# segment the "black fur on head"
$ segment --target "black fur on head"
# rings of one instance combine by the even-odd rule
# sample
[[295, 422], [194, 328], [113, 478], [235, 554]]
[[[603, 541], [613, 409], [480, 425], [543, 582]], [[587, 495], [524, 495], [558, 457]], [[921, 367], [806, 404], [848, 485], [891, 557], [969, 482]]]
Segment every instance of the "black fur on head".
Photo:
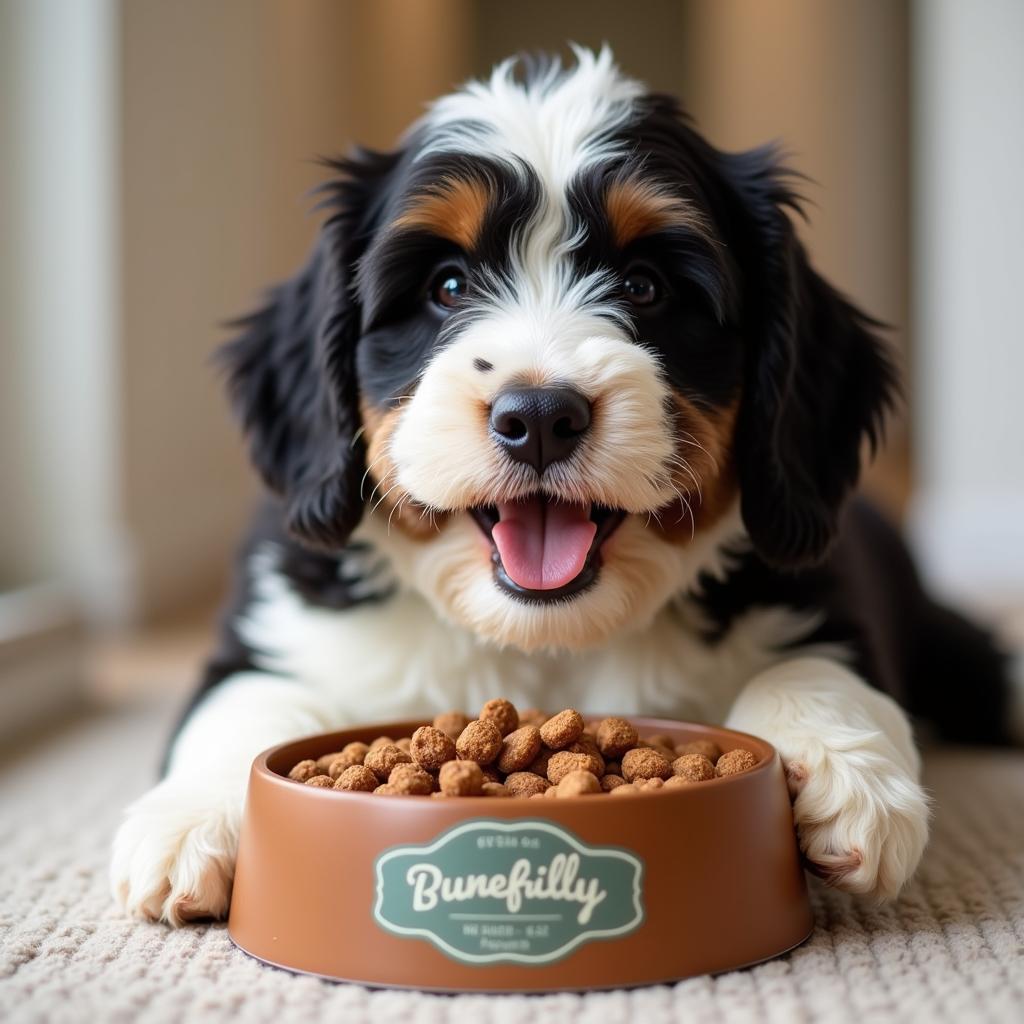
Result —
[[740, 205], [737, 221], [744, 264], [743, 332], [748, 345], [744, 391], [737, 428], [737, 458], [744, 523], [758, 553], [772, 565], [792, 569], [822, 561], [836, 536], [844, 500], [859, 478], [864, 440], [873, 453], [881, 439], [884, 417], [898, 392], [897, 372], [884, 344], [875, 332], [880, 325], [848, 302], [812, 269], [786, 209], [799, 210], [799, 199], [788, 186], [773, 147], [766, 147], [739, 154], [716, 154], [721, 175]]
[[812, 269], [788, 212], [800, 213], [800, 198], [789, 184], [795, 175], [783, 168], [772, 145], [733, 155], [716, 150], [694, 131], [672, 97], [650, 96], [637, 132], [650, 167], [681, 181], [709, 210], [738, 274], [741, 298], [737, 325], [744, 349], [744, 367], [735, 451], [744, 524], [759, 555], [772, 566], [795, 569], [823, 560], [834, 540], [844, 499], [858, 481], [864, 440], [874, 450], [881, 438], [884, 416], [898, 392], [897, 375], [885, 345], [874, 332], [880, 325], [850, 304]]
[[332, 550], [344, 543], [362, 516], [363, 506], [359, 493], [366, 452], [359, 435], [360, 420], [354, 362], [361, 315], [351, 284], [352, 268], [365, 248], [379, 216], [382, 186], [401, 156], [363, 151], [348, 160], [329, 163], [340, 176], [326, 186], [323, 207], [331, 210], [307, 264], [296, 276], [271, 291], [267, 306], [234, 324], [243, 332], [220, 350], [219, 361], [227, 369], [229, 392], [249, 441], [252, 461], [268, 487], [282, 497], [288, 531], [308, 545]]

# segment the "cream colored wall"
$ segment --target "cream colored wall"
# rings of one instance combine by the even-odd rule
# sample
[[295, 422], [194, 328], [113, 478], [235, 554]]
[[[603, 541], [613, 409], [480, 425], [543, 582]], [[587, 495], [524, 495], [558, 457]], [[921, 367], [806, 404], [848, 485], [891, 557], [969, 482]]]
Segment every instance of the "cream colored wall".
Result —
[[[703, 0], [690, 4], [691, 18], [684, 55], [689, 73], [688, 105], [702, 130], [721, 148], [743, 149], [776, 139], [791, 153], [790, 164], [813, 180], [802, 184], [810, 223], [797, 225], [818, 270], [863, 308], [894, 328], [888, 335], [909, 371], [908, 190], [908, 140], [907, 87], [908, 10], [905, 3], [886, 0], [776, 0], [768, 4], [755, 0]], [[903, 506], [908, 488], [907, 422], [901, 409], [890, 423], [888, 449], [866, 478], [869, 488], [895, 511]]]
[[122, 161], [123, 449], [125, 512], [136, 550], [141, 607], [145, 613], [175, 606], [219, 583], [256, 488], [209, 357], [225, 335], [217, 323], [253, 307], [261, 289], [298, 268], [317, 228], [306, 191], [325, 176], [313, 157], [346, 151], [354, 139], [385, 147], [420, 109], [422, 99], [443, 91], [466, 72], [458, 57], [465, 49], [455, 0], [421, 4], [385, 0], [353, 3], [318, 0], [284, 4], [278, 0], [133, 0], [121, 4]]
[[[83, 0], [73, 6], [102, 37], [92, 55], [109, 51], [104, 67], [74, 65], [77, 38], [62, 0], [10, 0], [3, 10], [46, 11], [68, 52], [61, 67], [82, 69], [84, 83], [64, 91], [71, 111], [77, 91], [89, 96], [110, 134], [92, 139], [93, 178], [77, 174], [75, 190], [61, 183], [70, 150], [39, 143], [38, 161], [56, 171], [60, 202], [83, 216], [94, 245], [81, 244], [64, 263], [82, 295], [89, 268], [112, 289], [110, 321], [80, 319], [84, 308], [59, 307], [105, 343], [111, 361], [67, 359], [63, 404], [34, 401], [32, 416], [8, 423], [15, 356], [7, 345], [0, 356], [0, 458], [31, 462], [23, 492], [3, 494], [7, 548], [20, 558], [31, 542], [59, 568], [63, 559], [48, 539], [61, 534], [54, 489], [34, 479], [40, 472], [57, 483], [65, 464], [97, 528], [83, 543], [102, 564], [124, 538], [136, 585], [92, 582], [115, 610], [136, 591], [141, 614], [187, 604], [218, 585], [256, 487], [208, 357], [224, 335], [217, 323], [253, 307], [260, 288], [297, 268], [317, 228], [303, 193], [323, 176], [310, 157], [345, 150], [353, 139], [387, 147], [431, 98], [517, 49], [611, 41], [623, 65], [659, 88], [679, 92], [716, 143], [739, 147], [781, 136], [796, 152], [795, 164], [820, 180], [808, 239], [821, 267], [875, 313], [902, 323], [905, 305], [902, 263], [902, 61], [904, 5], [883, 0], [783, 0], [769, 5], [743, 0], [625, 5], [618, 0], [520, 0], [516, 3], [421, 0]], [[46, 423], [57, 407], [81, 411], [65, 438], [97, 438], [99, 459], [30, 455], [34, 423]], [[3, 330], [15, 322], [20, 280], [46, 281], [45, 274], [30, 273], [5, 223]], [[2, 170], [34, 180], [4, 130]], [[10, 34], [0, 32], [3, 83], [16, 69]], [[43, 61], [39, 110], [46, 110], [57, 69]], [[94, 188], [101, 200], [81, 202], [84, 187]], [[5, 119], [13, 92], [4, 87]]]

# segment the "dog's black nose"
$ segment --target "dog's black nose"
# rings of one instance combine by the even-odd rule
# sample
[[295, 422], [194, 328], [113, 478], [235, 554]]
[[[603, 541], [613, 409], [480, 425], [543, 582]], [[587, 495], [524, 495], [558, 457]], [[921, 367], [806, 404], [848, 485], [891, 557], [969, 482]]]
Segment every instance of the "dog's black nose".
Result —
[[550, 464], [566, 458], [571, 454], [590, 425], [591, 419], [590, 404], [582, 394], [570, 387], [526, 387], [506, 389], [497, 395], [490, 411], [490, 429], [497, 443], [515, 460], [532, 466], [541, 474]]

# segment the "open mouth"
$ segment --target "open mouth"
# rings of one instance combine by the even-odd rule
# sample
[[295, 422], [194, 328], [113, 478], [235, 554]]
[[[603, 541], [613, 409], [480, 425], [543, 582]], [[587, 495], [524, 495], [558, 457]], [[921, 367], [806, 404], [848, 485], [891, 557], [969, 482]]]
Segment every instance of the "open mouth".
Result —
[[472, 508], [470, 513], [492, 545], [492, 560], [498, 585], [517, 598], [528, 601], [545, 602], [568, 598], [581, 592], [595, 581], [601, 566], [601, 547], [625, 518], [625, 512], [594, 504], [571, 504], [536, 495], [519, 501]]

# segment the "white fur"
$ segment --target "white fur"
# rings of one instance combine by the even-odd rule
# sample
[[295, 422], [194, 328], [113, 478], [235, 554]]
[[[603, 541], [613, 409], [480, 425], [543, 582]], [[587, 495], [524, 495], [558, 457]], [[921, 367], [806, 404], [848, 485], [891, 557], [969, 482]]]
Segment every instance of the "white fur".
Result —
[[566, 71], [553, 64], [547, 75], [526, 85], [515, 82], [515, 59], [497, 64], [487, 82], [470, 81], [461, 90], [437, 100], [419, 126], [428, 130], [428, 141], [417, 158], [436, 152], [471, 153], [512, 163], [523, 161], [533, 168], [551, 195], [562, 194], [568, 181], [591, 163], [606, 160], [619, 152], [608, 137], [630, 117], [635, 101], [646, 92], [644, 85], [621, 74], [607, 46], [597, 53], [574, 47], [577, 64]]
[[[578, 50], [578, 66], [524, 87], [513, 82], [510, 63], [434, 106], [424, 122], [428, 151], [452, 150], [528, 164], [542, 185], [541, 203], [515, 250], [511, 282], [493, 283], [473, 315], [431, 362], [401, 411], [386, 452], [396, 475], [378, 482], [381, 495], [398, 486], [428, 509], [460, 510], [541, 490], [562, 500], [599, 503], [631, 512], [602, 550], [603, 564], [597, 584], [568, 602], [539, 606], [514, 600], [494, 585], [488, 542], [463, 511], [427, 541], [387, 530], [387, 515], [369, 512], [360, 530], [392, 563], [356, 572], [371, 593], [396, 585], [393, 598], [337, 612], [308, 606], [276, 570], [276, 551], [268, 546], [253, 562], [254, 599], [237, 628], [267, 673], [241, 673], [219, 685], [191, 715], [175, 746], [169, 776], [129, 808], [115, 840], [111, 876], [114, 895], [133, 914], [176, 924], [204, 914], [223, 916], [228, 904], [248, 766], [261, 749], [297, 736], [360, 722], [424, 716], [457, 707], [470, 709], [499, 694], [521, 705], [721, 721], [732, 707], [729, 723], [774, 740], [788, 766], [802, 844], [811, 862], [840, 886], [881, 896], [893, 895], [914, 869], [927, 833], [927, 812], [908, 726], [897, 708], [841, 665], [842, 651], [821, 647], [779, 652], [811, 632], [816, 618], [777, 607], [747, 612], [716, 645], [705, 643], [693, 603], [681, 596], [705, 573], [722, 573], [725, 547], [745, 542], [736, 506], [686, 545], [646, 527], [647, 517], [677, 497], [678, 441], [664, 410], [669, 393], [655, 355], [633, 336], [608, 297], [611, 282], [599, 274], [579, 281], [568, 258], [579, 238], [568, 212], [566, 188], [581, 170], [616, 153], [610, 134], [628, 118], [643, 87], [619, 75], [606, 49], [597, 55]], [[498, 460], [487, 432], [487, 409], [501, 386], [524, 382], [573, 384], [594, 404], [592, 427], [573, 459], [552, 466], [541, 481]], [[473, 360], [483, 358], [495, 367], [488, 375], [473, 369]]]
[[729, 726], [768, 738], [777, 748], [787, 768], [801, 848], [813, 868], [827, 880], [847, 890], [883, 898], [894, 897], [915, 871], [928, 837], [928, 800], [919, 783], [919, 760], [907, 718], [892, 699], [869, 686], [842, 664], [817, 657], [794, 657], [759, 674], [745, 688], [727, 718]]
[[[675, 439], [664, 407], [669, 393], [654, 355], [632, 341], [624, 331], [585, 308], [548, 303], [539, 295], [509, 310], [478, 318], [429, 363], [413, 396], [403, 404], [388, 450], [400, 484], [421, 504], [445, 511], [520, 497], [540, 490], [567, 501], [594, 501], [638, 513], [661, 507], [677, 496], [672, 480]], [[489, 434], [486, 411], [501, 388], [526, 379], [537, 384], [570, 383], [594, 404], [593, 421], [577, 454], [566, 464], [555, 463], [541, 480], [501, 456]], [[484, 358], [495, 370], [484, 375], [473, 368], [474, 358]]]
[[198, 916], [223, 916], [228, 907], [244, 797], [250, 763], [265, 748], [288, 739], [325, 730], [337, 721], [312, 690], [296, 682], [261, 673], [240, 673], [217, 687], [191, 715], [176, 742], [167, 778], [129, 807], [114, 840], [110, 876], [114, 898], [134, 916], [179, 925]]

